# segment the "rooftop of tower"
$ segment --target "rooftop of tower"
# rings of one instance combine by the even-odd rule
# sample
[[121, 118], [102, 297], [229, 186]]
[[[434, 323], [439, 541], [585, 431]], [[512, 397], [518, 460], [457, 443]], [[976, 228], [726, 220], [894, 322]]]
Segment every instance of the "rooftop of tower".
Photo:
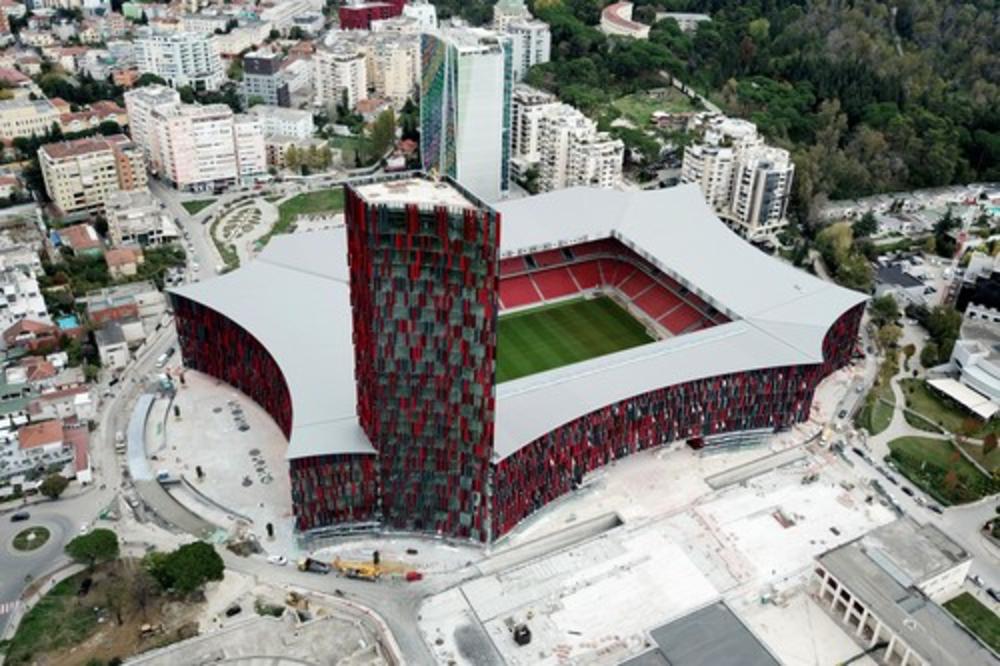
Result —
[[441, 206], [457, 208], [481, 208], [482, 204], [449, 182], [422, 176], [415, 176], [396, 180], [382, 181], [354, 186], [355, 192], [370, 204], [385, 204], [391, 206], [400, 206], [410, 204], [432, 207]]

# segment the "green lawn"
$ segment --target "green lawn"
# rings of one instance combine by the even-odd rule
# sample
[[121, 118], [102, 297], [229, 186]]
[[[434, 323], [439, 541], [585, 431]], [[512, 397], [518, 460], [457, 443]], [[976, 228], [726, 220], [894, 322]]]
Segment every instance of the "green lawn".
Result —
[[94, 632], [98, 626], [97, 615], [93, 609], [78, 598], [76, 593], [87, 573], [80, 573], [57, 584], [28, 612], [19, 625], [7, 648], [7, 663], [12, 665], [33, 663], [37, 655], [80, 643]]
[[983, 456], [983, 447], [980, 443], [960, 442], [958, 445], [975, 460], [989, 470], [996, 472], [1000, 472], [1000, 447], [994, 450], [987, 456]]
[[872, 389], [866, 397], [864, 407], [855, 415], [855, 423], [858, 427], [867, 429], [871, 435], [877, 435], [886, 429], [892, 421], [895, 403], [895, 398], [891, 385], [892, 378], [898, 371], [898, 356], [890, 356], [880, 365], [878, 378]]
[[652, 341], [643, 326], [610, 298], [602, 297], [593, 299], [575, 299], [501, 316], [498, 323], [497, 382], [503, 382], [647, 343]]
[[194, 215], [215, 202], [215, 199], [208, 199], [204, 200], [195, 200], [183, 202], [182, 205], [190, 215]]
[[1000, 618], [986, 606], [969, 593], [965, 592], [944, 604], [945, 608], [970, 630], [996, 651], [1000, 651]]
[[976, 429], [968, 433], [979, 438], [989, 432], [1000, 433], [1000, 422], [993, 420], [984, 424], [959, 406], [952, 403], [932, 390], [923, 380], [910, 378], [901, 380], [900, 385], [904, 393], [909, 409], [913, 410], [933, 422], [929, 423], [918, 416], [907, 413], [906, 420], [912, 426], [926, 431], [939, 432], [931, 424], [936, 424], [953, 433], [962, 433], [967, 421], [977, 421]]
[[656, 111], [661, 111], [669, 113], [689, 112], [697, 109], [686, 96], [672, 88], [635, 93], [619, 98], [612, 102], [612, 106], [621, 112], [623, 116], [639, 129], [646, 129], [651, 127], [651, 114]]
[[890, 454], [889, 458], [894, 461], [901, 473], [926, 492], [945, 504], [962, 504], [974, 501], [1000, 491], [1000, 484], [983, 474], [973, 465], [961, 456], [950, 441], [918, 437], [902, 437], [889, 442]]
[[278, 207], [279, 219], [266, 236], [260, 241], [263, 246], [274, 235], [291, 232], [294, 228], [294, 222], [298, 215], [342, 211], [344, 207], [344, 195], [341, 186], [333, 189], [319, 190], [297, 195], [286, 201]]

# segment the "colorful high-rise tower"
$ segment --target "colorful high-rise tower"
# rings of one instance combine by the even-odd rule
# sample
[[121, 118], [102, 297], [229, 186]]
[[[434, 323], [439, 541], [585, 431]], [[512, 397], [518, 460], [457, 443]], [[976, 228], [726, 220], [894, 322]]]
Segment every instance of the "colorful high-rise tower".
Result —
[[494, 392], [499, 234], [499, 215], [453, 183], [423, 179], [406, 179], [346, 187], [346, 217], [359, 423], [377, 451], [381, 490], [381, 517], [384, 523], [397, 529], [425, 531], [479, 540], [489, 540], [488, 478], [493, 448]]

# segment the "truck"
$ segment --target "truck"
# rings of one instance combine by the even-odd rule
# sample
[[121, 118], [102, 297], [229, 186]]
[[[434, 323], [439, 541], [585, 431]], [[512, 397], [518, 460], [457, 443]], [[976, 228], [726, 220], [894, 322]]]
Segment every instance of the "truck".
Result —
[[323, 574], [328, 574], [331, 570], [331, 566], [319, 560], [310, 557], [306, 557], [299, 560], [297, 564], [299, 571]]

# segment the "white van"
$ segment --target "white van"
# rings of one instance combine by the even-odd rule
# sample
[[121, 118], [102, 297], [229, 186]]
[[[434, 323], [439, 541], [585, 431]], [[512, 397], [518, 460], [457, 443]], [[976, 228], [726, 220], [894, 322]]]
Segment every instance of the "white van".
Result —
[[169, 355], [166, 353], [162, 353], [157, 359], [156, 364], [156, 368], [161, 369], [166, 365], [169, 359]]

